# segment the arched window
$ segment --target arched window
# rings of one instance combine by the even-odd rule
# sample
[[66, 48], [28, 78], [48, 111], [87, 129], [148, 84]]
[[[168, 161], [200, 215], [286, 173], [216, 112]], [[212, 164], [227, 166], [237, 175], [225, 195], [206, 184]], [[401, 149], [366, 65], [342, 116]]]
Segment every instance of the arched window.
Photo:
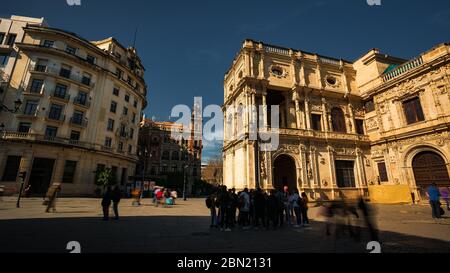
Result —
[[333, 108], [331, 112], [332, 118], [332, 123], [333, 131], [336, 132], [347, 133], [345, 118], [345, 117], [344, 113], [342, 109], [335, 107], [337, 108]]

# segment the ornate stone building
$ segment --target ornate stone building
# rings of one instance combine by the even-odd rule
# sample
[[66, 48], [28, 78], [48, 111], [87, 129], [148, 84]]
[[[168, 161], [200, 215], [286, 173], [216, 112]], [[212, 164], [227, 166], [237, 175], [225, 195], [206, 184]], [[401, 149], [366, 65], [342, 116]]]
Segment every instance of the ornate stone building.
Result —
[[[449, 66], [449, 45], [441, 45], [411, 61], [380, 54], [377, 50], [372, 50], [354, 62], [322, 56], [315, 54], [246, 40], [225, 77], [224, 84], [225, 139], [223, 152], [225, 184], [238, 189], [260, 187], [267, 190], [287, 186], [305, 191], [314, 199], [331, 199], [369, 195], [369, 189], [392, 185], [382, 190], [386, 193], [399, 191], [394, 185], [408, 185], [408, 199], [411, 192], [417, 193], [418, 189], [431, 179], [442, 184], [448, 183], [448, 114], [449, 99], [447, 95]], [[262, 124], [257, 130], [263, 134], [271, 129], [271, 105], [279, 105], [279, 145], [275, 151], [261, 151], [262, 139], [252, 137], [252, 123]], [[437, 175], [425, 177], [425, 166], [430, 169], [430, 157]], [[257, 114], [241, 110], [262, 105]], [[423, 107], [422, 116], [419, 108], [421, 101]], [[235, 110], [227, 111], [228, 106], [233, 106]]]
[[18, 56], [5, 90], [0, 96], [0, 102], [4, 105], [14, 105], [14, 101], [19, 99], [24, 103], [17, 113], [0, 112], [0, 122], [3, 126], [0, 135], [0, 174], [1, 184], [6, 185], [9, 190], [18, 192], [19, 187], [18, 172], [27, 172], [25, 184], [31, 185], [32, 194], [42, 195], [52, 183], [62, 183], [62, 193], [66, 195], [92, 195], [96, 187], [94, 183], [96, 171], [103, 168], [111, 168], [116, 175], [120, 184], [125, 185], [134, 174], [138, 159], [137, 155], [138, 133], [142, 110], [146, 107], [147, 86], [144, 80], [144, 69], [135, 49], [131, 47], [126, 48], [113, 38], [109, 38], [102, 41], [90, 42], [73, 33], [58, 29], [29, 24], [23, 27], [24, 36], [15, 43]]

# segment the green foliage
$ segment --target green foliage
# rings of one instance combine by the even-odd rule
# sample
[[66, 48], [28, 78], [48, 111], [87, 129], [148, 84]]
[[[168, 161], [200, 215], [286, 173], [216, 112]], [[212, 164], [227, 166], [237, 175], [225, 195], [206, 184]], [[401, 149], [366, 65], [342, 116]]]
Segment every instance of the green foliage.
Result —
[[95, 184], [100, 187], [104, 187], [105, 188], [109, 186], [113, 186], [117, 184], [117, 178], [110, 168], [108, 168], [103, 170], [97, 171], [96, 175]]

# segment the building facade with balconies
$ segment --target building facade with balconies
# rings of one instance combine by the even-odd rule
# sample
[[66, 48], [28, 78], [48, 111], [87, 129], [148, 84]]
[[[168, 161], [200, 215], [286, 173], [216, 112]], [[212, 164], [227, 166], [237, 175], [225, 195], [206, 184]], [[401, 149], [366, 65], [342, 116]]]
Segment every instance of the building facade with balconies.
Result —
[[142, 110], [146, 107], [147, 86], [144, 80], [144, 70], [135, 48], [126, 48], [113, 38], [109, 38], [102, 41], [90, 42], [73, 33], [58, 29], [35, 25], [23, 26], [24, 38], [15, 44], [18, 49], [18, 57], [2, 102], [7, 105], [19, 99], [23, 102], [21, 109], [15, 114], [0, 112], [0, 120], [5, 126], [0, 136], [0, 178], [7, 187], [18, 189], [17, 173], [26, 171], [28, 175], [25, 183], [31, 186], [32, 194], [43, 194], [52, 183], [62, 183], [62, 193], [68, 195], [89, 195], [94, 193], [96, 171], [105, 168], [111, 168], [122, 186], [128, 183], [129, 177], [134, 175], [138, 159], [137, 155], [138, 133]]
[[[423, 200], [426, 188], [434, 182], [443, 187], [450, 186], [449, 172], [450, 144], [449, 140], [450, 74], [450, 45], [442, 44], [411, 60], [406, 60], [380, 53], [378, 49], [373, 49], [354, 62], [350, 62], [252, 41], [247, 39], [231, 68], [225, 76], [224, 87], [225, 142], [223, 151], [225, 184], [238, 189], [260, 187], [267, 190], [286, 186], [308, 192], [311, 198], [324, 200], [345, 197], [369, 196], [374, 202], [407, 202]], [[258, 132], [271, 130], [271, 113], [269, 108], [273, 105], [279, 106], [279, 146], [273, 151], [260, 151], [264, 141], [254, 138], [254, 123], [258, 124]], [[247, 106], [263, 106], [254, 114], [242, 110]]]

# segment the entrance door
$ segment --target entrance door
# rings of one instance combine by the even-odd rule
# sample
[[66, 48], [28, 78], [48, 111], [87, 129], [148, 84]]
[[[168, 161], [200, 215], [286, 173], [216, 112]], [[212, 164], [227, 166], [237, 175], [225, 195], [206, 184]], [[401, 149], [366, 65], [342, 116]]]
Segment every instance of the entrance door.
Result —
[[29, 183], [31, 186], [31, 193], [35, 195], [45, 195], [50, 185], [52, 177], [55, 160], [53, 159], [38, 158], [34, 158], [33, 163], [32, 169], [29, 181]]
[[443, 186], [450, 187], [450, 180], [448, 170], [445, 162], [443, 158], [438, 154], [430, 151], [426, 151], [418, 154], [414, 157], [412, 165], [417, 186], [422, 193], [433, 183], [435, 183], [439, 186]]
[[355, 180], [354, 165], [354, 161], [337, 161], [335, 162], [336, 174], [337, 184], [339, 188], [355, 188], [356, 186]]
[[289, 156], [285, 155], [280, 155], [282, 156], [277, 157], [274, 163], [274, 187], [278, 189], [282, 189], [286, 186], [288, 186], [289, 190], [293, 190], [297, 189], [297, 178], [295, 161]]

